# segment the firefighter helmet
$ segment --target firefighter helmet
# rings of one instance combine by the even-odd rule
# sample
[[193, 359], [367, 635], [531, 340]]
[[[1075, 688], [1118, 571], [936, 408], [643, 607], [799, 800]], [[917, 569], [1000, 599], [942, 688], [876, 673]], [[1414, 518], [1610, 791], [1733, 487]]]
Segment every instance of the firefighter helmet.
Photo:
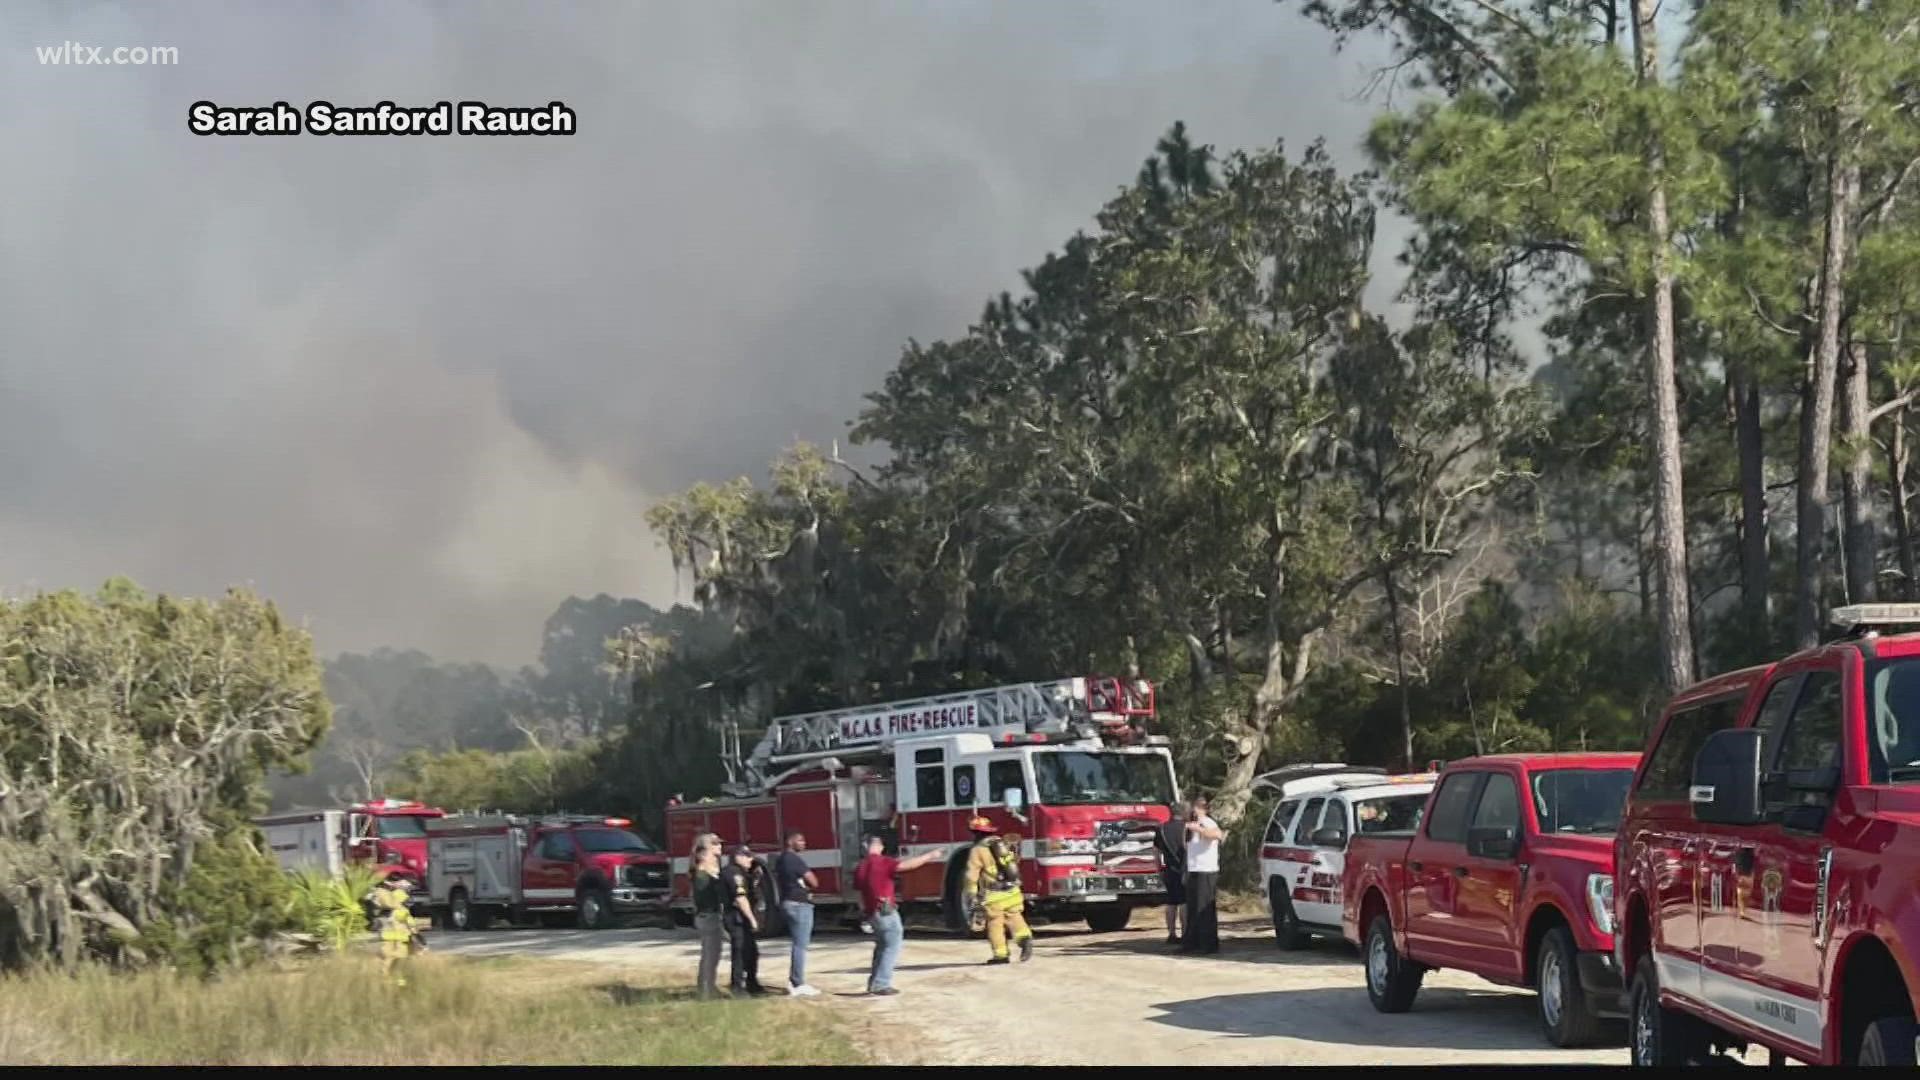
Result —
[[978, 834], [996, 834], [998, 830], [989, 819], [981, 815], [976, 815], [968, 822], [968, 827], [971, 832]]

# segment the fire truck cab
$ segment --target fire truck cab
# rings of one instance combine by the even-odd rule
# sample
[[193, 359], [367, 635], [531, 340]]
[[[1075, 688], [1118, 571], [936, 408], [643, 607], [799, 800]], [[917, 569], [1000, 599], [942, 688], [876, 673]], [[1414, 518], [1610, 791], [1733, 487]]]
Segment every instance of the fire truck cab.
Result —
[[[710, 831], [728, 843], [745, 843], [769, 866], [788, 832], [799, 830], [807, 841], [806, 860], [821, 885], [812, 898], [818, 908], [856, 917], [858, 900], [852, 880], [866, 835], [881, 835], [903, 857], [945, 847], [947, 858], [902, 875], [900, 897], [904, 903], [940, 909], [955, 929], [970, 925], [972, 898], [962, 884], [971, 817], [984, 816], [1004, 834], [1019, 835], [1023, 882], [1032, 910], [1053, 917], [1085, 918], [1096, 931], [1124, 928], [1134, 907], [1166, 903], [1153, 836], [1179, 795], [1165, 741], [1144, 735], [1142, 720], [1153, 710], [1151, 684], [1077, 678], [777, 719], [746, 766], [755, 781], [736, 786], [730, 797], [668, 807], [668, 835], [675, 873], [674, 905], [683, 916], [692, 910], [686, 864], [693, 840]], [[768, 873], [763, 875], [762, 925], [776, 930], [780, 920]]]
[[343, 809], [296, 811], [254, 819], [283, 869], [292, 872], [312, 868], [337, 877], [348, 863], [365, 861], [385, 870], [387, 876], [407, 879], [415, 888], [410, 907], [422, 906], [428, 859], [426, 822], [442, 817], [444, 811], [414, 801], [382, 799], [352, 805]]

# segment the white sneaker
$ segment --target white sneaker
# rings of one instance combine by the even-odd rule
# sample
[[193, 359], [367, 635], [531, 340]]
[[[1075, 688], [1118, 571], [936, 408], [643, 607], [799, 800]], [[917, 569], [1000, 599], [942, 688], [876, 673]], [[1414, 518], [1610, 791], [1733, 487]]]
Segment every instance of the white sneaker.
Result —
[[819, 991], [815, 988], [809, 985], [803, 985], [790, 988], [789, 992], [790, 996], [806, 997], [819, 996]]

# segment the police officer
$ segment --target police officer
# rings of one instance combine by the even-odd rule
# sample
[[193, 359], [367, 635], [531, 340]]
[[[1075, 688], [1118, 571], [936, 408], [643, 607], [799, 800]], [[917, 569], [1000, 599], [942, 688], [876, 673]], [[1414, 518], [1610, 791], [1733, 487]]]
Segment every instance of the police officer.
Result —
[[1000, 837], [997, 829], [985, 816], [975, 816], [968, 824], [976, 840], [969, 852], [964, 883], [986, 915], [987, 933], [992, 953], [989, 964], [1005, 964], [1010, 962], [1008, 943], [1009, 930], [1013, 941], [1019, 947], [1022, 961], [1030, 960], [1032, 953], [1032, 933], [1023, 916], [1025, 900], [1021, 884], [1018, 844], [1009, 844]]
[[758, 959], [757, 932], [759, 928], [753, 901], [759, 881], [751, 850], [743, 843], [732, 848], [728, 864], [720, 871], [719, 880], [723, 909], [722, 924], [730, 940], [731, 978], [732, 992], [759, 996], [768, 993], [760, 984], [757, 971]]

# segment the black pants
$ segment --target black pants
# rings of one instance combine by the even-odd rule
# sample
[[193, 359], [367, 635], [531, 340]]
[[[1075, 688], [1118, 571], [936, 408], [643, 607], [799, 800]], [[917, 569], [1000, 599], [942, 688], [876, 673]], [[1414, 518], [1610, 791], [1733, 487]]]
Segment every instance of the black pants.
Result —
[[1189, 872], [1186, 877], [1186, 924], [1183, 950], [1197, 952], [1217, 952], [1219, 947], [1216, 895], [1217, 873]]
[[758, 987], [759, 983], [757, 971], [759, 954], [756, 934], [746, 921], [730, 914], [724, 919], [724, 925], [730, 941], [731, 987], [736, 990]]

